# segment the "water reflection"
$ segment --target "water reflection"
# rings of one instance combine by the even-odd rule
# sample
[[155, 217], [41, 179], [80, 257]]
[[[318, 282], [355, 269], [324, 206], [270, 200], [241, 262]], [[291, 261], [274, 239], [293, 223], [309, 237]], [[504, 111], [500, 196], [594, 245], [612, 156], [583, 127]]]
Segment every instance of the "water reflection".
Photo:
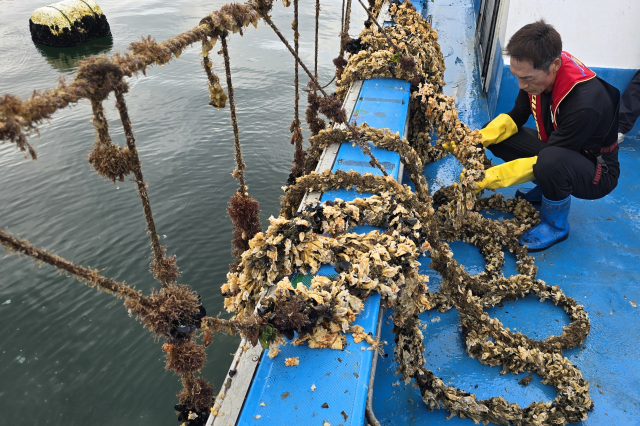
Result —
[[76, 46], [70, 47], [54, 47], [36, 43], [34, 44], [39, 53], [42, 54], [53, 69], [65, 73], [70, 73], [75, 72], [78, 62], [84, 58], [99, 54], [107, 53], [113, 48], [113, 37], [110, 33], [108, 36], [91, 40]]

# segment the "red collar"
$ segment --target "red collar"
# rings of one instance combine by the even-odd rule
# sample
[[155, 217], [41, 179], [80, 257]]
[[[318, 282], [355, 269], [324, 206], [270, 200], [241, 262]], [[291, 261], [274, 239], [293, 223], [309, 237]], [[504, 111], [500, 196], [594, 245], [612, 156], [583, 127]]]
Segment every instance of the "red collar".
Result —
[[[551, 94], [552, 99], [551, 110], [554, 129], [558, 127], [556, 118], [558, 106], [577, 84], [593, 79], [597, 75], [589, 69], [580, 61], [567, 52], [562, 51], [561, 56], [562, 63], [557, 73], [553, 88]], [[537, 96], [533, 95], [529, 95], [531, 107], [540, 139], [545, 142], [548, 140], [542, 117], [541, 105]]]
[[557, 108], [561, 102], [577, 84], [587, 81], [595, 77], [597, 75], [588, 68], [579, 60], [567, 52], [563, 51], [561, 55], [562, 64], [557, 73], [552, 92], [552, 111], [554, 118], [554, 128], [555, 126], [555, 119]]

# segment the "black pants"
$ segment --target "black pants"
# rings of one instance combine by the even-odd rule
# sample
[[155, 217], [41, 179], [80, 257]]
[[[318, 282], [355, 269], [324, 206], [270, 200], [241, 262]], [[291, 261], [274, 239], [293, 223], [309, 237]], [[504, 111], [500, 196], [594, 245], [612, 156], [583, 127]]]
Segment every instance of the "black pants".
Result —
[[626, 134], [632, 129], [637, 119], [640, 115], [640, 70], [634, 76], [622, 95], [620, 102], [619, 123], [618, 132]]
[[534, 175], [545, 198], [554, 201], [562, 200], [572, 195], [577, 198], [590, 200], [602, 198], [610, 193], [617, 185], [619, 170], [609, 170], [604, 166], [600, 178], [596, 184], [593, 183], [596, 173], [596, 162], [581, 154], [568, 149], [550, 146], [538, 139], [536, 130], [526, 127], [522, 127], [519, 132], [502, 142], [487, 147], [496, 156], [507, 162], [520, 158], [539, 156], [533, 168]]

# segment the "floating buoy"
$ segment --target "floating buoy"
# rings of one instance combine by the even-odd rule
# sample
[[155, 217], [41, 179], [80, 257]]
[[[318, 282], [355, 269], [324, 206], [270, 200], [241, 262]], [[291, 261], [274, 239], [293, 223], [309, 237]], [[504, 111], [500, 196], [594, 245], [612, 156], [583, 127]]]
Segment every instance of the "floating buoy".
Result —
[[31, 35], [34, 42], [51, 46], [62, 47], [75, 46], [86, 41], [110, 35], [110, 28], [105, 15], [94, 0], [64, 0], [63, 1], [39, 8], [33, 12], [29, 21]]

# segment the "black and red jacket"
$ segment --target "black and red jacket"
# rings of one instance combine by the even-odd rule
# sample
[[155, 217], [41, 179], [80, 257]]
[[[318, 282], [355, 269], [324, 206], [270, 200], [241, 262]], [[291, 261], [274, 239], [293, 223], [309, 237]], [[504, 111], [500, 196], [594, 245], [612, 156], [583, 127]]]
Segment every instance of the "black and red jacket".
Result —
[[520, 90], [513, 109], [508, 113], [519, 128], [523, 126], [531, 115], [533, 115], [540, 139], [550, 145], [578, 151], [596, 163], [600, 157], [600, 162], [608, 165], [608, 169], [615, 173], [619, 173], [617, 138], [619, 91], [601, 79], [580, 61], [567, 52], [561, 52], [562, 64], [559, 69], [551, 92], [538, 95], [529, 95], [524, 90]]

